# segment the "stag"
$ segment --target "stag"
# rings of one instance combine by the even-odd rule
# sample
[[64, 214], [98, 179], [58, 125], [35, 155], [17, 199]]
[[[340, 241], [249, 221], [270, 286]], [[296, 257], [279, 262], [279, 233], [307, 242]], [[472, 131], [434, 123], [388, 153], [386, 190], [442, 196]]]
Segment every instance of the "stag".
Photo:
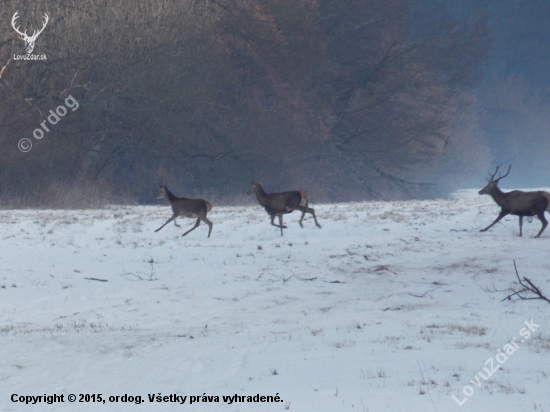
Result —
[[[306, 192], [299, 190], [290, 191], [279, 193], [273, 193], [267, 194], [263, 188], [261, 180], [257, 182], [251, 181], [252, 186], [246, 195], [255, 194], [258, 201], [265, 209], [271, 218], [271, 225], [281, 228], [281, 236], [283, 236], [283, 228], [288, 228], [283, 223], [283, 215], [298, 210], [302, 211], [302, 215], [299, 221], [300, 226], [303, 228], [302, 222], [306, 213], [310, 213], [314, 218], [316, 226], [321, 228], [318, 222], [313, 208], [308, 207], [308, 196]], [[274, 224], [274, 219], [277, 215], [279, 219], [279, 225]]]
[[20, 32], [19, 27], [15, 27], [16, 19], [20, 17], [18, 16], [18, 12], [18, 11], [14, 14], [11, 22], [14, 29], [21, 37], [25, 41], [26, 45], [27, 54], [31, 54], [34, 48], [36, 39], [41, 33], [45, 28], [49, 20], [48, 16], [45, 12], [44, 16], [45, 20], [42, 29], [38, 30], [34, 30], [32, 36], [27, 35], [26, 30], [24, 32]]
[[179, 227], [175, 221], [176, 218], [180, 216], [184, 217], [197, 218], [195, 226], [182, 235], [183, 237], [198, 227], [201, 221], [204, 221], [209, 227], [208, 237], [210, 237], [213, 225], [213, 223], [207, 219], [206, 215], [212, 208], [212, 204], [204, 199], [196, 199], [178, 198], [169, 191], [166, 185], [161, 185], [160, 190], [156, 196], [157, 199], [164, 198], [170, 203], [173, 211], [173, 216], [163, 225], [154, 232], [160, 231], [165, 226], [173, 220], [177, 227]]
[[495, 177], [499, 169], [499, 164], [485, 187], [479, 191], [480, 195], [486, 194], [490, 195], [497, 204], [501, 207], [501, 212], [495, 220], [489, 226], [479, 231], [485, 232], [497, 223], [504, 217], [510, 214], [519, 216], [519, 226], [520, 230], [519, 235], [521, 238], [522, 234], [523, 216], [537, 216], [542, 223], [542, 227], [536, 237], [539, 238], [547, 226], [548, 223], [544, 215], [545, 211], [550, 212], [550, 193], [543, 191], [531, 191], [527, 192], [516, 190], [506, 193], [501, 191], [498, 187], [498, 182], [509, 174], [512, 165], [510, 165], [505, 175], [495, 179]]

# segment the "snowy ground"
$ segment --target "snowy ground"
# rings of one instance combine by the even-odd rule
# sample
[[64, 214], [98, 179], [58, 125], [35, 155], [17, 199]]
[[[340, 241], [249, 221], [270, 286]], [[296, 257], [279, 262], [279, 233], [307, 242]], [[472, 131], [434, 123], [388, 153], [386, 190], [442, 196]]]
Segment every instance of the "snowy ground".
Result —
[[[208, 217], [215, 223], [210, 240], [204, 224], [183, 239], [180, 235], [194, 224], [191, 219], [178, 219], [180, 230], [171, 224], [158, 233], [153, 232], [171, 215], [169, 207], [115, 207], [92, 211], [0, 210], [0, 411], [282, 411], [550, 411], [550, 304], [537, 300], [501, 303], [506, 292], [489, 293], [487, 289], [507, 289], [515, 282], [514, 258], [520, 271], [550, 296], [550, 229], [539, 239], [532, 238], [540, 228], [539, 220], [524, 224], [524, 237], [519, 239], [517, 217], [508, 217], [485, 234], [478, 231], [496, 218], [499, 209], [489, 197], [465, 190], [453, 200], [314, 205], [323, 228], [318, 230], [309, 218], [300, 229], [298, 212], [284, 217], [288, 227], [283, 238], [260, 207], [215, 207]], [[10, 401], [11, 396], [64, 395], [65, 403], [27, 405]], [[223, 395], [280, 396], [282, 403], [224, 402]], [[510, 354], [499, 370], [485, 381], [487, 361], [506, 349]], [[187, 396], [185, 404], [149, 402], [148, 394]], [[109, 396], [141, 396], [144, 403], [109, 402]], [[102, 394], [103, 403], [77, 402], [81, 394]], [[538, 325], [527, 340], [519, 332], [531, 318]], [[202, 395], [219, 396], [220, 402], [203, 402]], [[66, 401], [69, 394], [77, 394], [76, 403]], [[518, 350], [508, 344], [514, 336]]]

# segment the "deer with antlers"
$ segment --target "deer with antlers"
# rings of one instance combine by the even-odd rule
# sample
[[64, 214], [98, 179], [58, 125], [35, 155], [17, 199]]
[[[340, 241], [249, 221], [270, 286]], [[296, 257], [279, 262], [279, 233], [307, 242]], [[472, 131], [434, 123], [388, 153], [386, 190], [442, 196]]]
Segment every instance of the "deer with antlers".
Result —
[[495, 220], [489, 226], [479, 231], [485, 232], [497, 223], [504, 217], [510, 214], [519, 216], [520, 238], [522, 234], [523, 216], [537, 216], [542, 223], [542, 227], [536, 237], [539, 238], [547, 226], [548, 223], [544, 215], [545, 211], [550, 212], [550, 193], [543, 191], [531, 191], [527, 192], [516, 190], [506, 193], [501, 191], [498, 187], [498, 182], [509, 174], [512, 165], [510, 165], [505, 175], [495, 179], [495, 177], [499, 169], [500, 164], [491, 176], [487, 185], [479, 191], [480, 195], [486, 194], [490, 195], [497, 204], [501, 207], [501, 212]]
[[212, 208], [212, 204], [204, 199], [196, 199], [178, 198], [169, 191], [166, 185], [161, 185], [160, 190], [156, 196], [157, 199], [164, 198], [170, 203], [173, 211], [173, 216], [163, 225], [154, 232], [160, 231], [165, 226], [173, 220], [176, 227], [180, 227], [175, 220], [178, 217], [184, 217], [197, 218], [195, 226], [182, 235], [183, 237], [198, 227], [201, 221], [205, 222], [209, 227], [208, 237], [210, 237], [213, 225], [213, 223], [206, 218], [207, 214]]
[[12, 19], [11, 23], [14, 29], [21, 37], [25, 41], [26, 45], [27, 54], [31, 54], [34, 48], [36, 39], [42, 32], [45, 28], [49, 20], [48, 16], [45, 12], [44, 16], [45, 22], [44, 20], [43, 27], [39, 30], [34, 30], [32, 36], [28, 36], [25, 29], [25, 32], [21, 32], [18, 27], [15, 26], [17, 18], [19, 18], [17, 10]]
[[[306, 213], [310, 213], [314, 218], [316, 226], [320, 228], [322, 227], [317, 221], [315, 213], [313, 208], [308, 207], [308, 196], [306, 192], [299, 190], [290, 191], [279, 193], [273, 193], [267, 194], [263, 188], [261, 180], [257, 182], [251, 181], [252, 186], [246, 195], [255, 194], [258, 201], [265, 209], [271, 218], [271, 225], [281, 228], [281, 236], [283, 236], [283, 228], [288, 228], [283, 223], [283, 215], [298, 210], [302, 211], [302, 215], [299, 221], [300, 226], [303, 228], [302, 222]], [[279, 225], [274, 224], [274, 219], [277, 215], [279, 219]]]

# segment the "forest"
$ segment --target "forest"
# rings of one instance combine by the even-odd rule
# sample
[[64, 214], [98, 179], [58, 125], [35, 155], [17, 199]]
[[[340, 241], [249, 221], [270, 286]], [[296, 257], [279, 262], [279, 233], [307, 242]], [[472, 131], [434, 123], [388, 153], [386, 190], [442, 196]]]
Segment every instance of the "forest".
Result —
[[[337, 202], [382, 199], [433, 198], [481, 181], [496, 163], [515, 164], [508, 182], [525, 186], [547, 185], [550, 117], [550, 82], [544, 74], [550, 59], [549, 3], [514, 0], [473, 2], [388, 0], [148, 0], [22, 1], [3, 0], [0, 9], [0, 207], [96, 207], [109, 203], [151, 203], [159, 184], [166, 184], [179, 195], [208, 197], [218, 204], [242, 203], [250, 180], [262, 178], [267, 190], [307, 189], [313, 202]], [[42, 29], [31, 53], [45, 58], [24, 60], [29, 53], [17, 29], [28, 34]], [[23, 152], [17, 143], [25, 138], [33, 148]]]

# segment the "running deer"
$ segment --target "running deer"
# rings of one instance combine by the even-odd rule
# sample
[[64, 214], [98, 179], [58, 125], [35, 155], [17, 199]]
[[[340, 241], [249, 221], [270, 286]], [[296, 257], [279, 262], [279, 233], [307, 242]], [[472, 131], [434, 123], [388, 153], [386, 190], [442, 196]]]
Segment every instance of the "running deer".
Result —
[[[257, 182], [251, 181], [252, 186], [246, 195], [255, 194], [258, 201], [265, 209], [267, 213], [271, 216], [271, 225], [281, 228], [281, 236], [283, 236], [283, 228], [288, 228], [283, 223], [283, 215], [298, 210], [302, 211], [302, 215], [299, 221], [300, 226], [303, 228], [302, 221], [306, 213], [310, 213], [314, 218], [316, 226], [321, 228], [318, 222], [313, 208], [308, 207], [308, 196], [306, 192], [299, 190], [277, 193], [273, 193], [267, 194], [263, 188], [261, 180]], [[277, 215], [279, 219], [279, 225], [274, 224], [274, 219]]]
[[165, 226], [173, 220], [177, 227], [181, 227], [174, 221], [178, 217], [184, 217], [197, 218], [196, 225], [182, 235], [183, 237], [198, 227], [202, 219], [209, 227], [208, 237], [210, 237], [213, 225], [213, 223], [206, 218], [207, 214], [212, 208], [212, 204], [203, 199], [197, 199], [177, 198], [169, 191], [166, 185], [161, 185], [160, 190], [156, 196], [157, 199], [164, 198], [170, 203], [173, 211], [173, 216], [163, 225], [154, 232], [160, 231]]
[[485, 232], [506, 216], [510, 214], [519, 216], [520, 238], [522, 235], [523, 216], [537, 216], [542, 223], [542, 227], [536, 237], [538, 239], [548, 225], [544, 215], [545, 211], [550, 212], [550, 193], [543, 191], [535, 191], [525, 192], [517, 190], [505, 193], [498, 188], [498, 182], [509, 174], [512, 165], [510, 165], [506, 174], [494, 180], [500, 166], [497, 166], [495, 173], [491, 175], [491, 177], [487, 185], [479, 191], [480, 195], [486, 194], [490, 195], [493, 199], [501, 208], [501, 212], [493, 223], [479, 231]]

